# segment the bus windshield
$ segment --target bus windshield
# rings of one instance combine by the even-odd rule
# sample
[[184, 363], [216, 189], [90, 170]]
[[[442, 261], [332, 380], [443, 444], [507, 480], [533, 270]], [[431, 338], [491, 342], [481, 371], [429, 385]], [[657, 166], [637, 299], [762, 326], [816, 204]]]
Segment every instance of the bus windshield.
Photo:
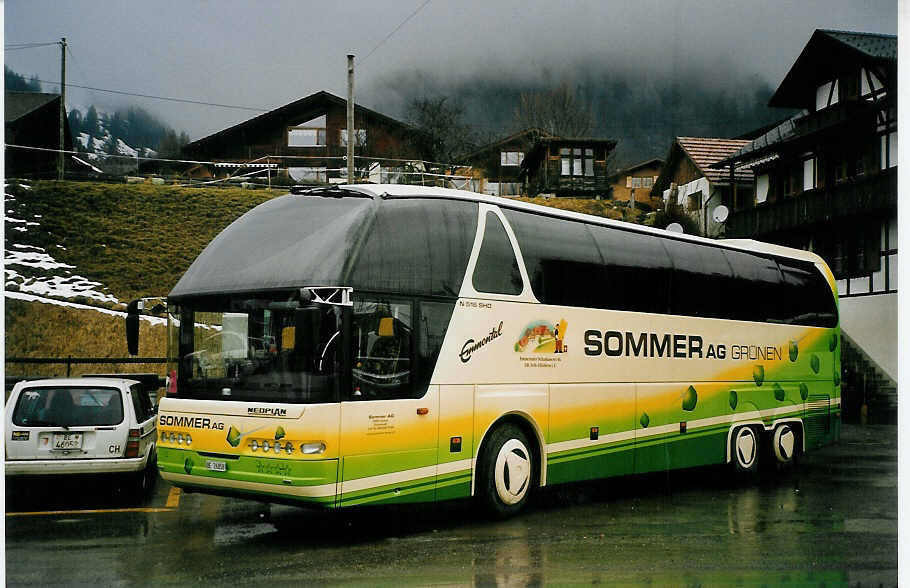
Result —
[[[283, 295], [247, 294], [182, 299], [169, 307], [171, 350], [176, 352], [178, 397], [243, 401], [298, 403], [335, 402], [338, 398], [339, 350], [341, 339], [341, 307], [319, 304], [315, 324], [301, 325], [300, 303], [287, 293]], [[317, 337], [301, 337], [304, 328], [317, 329]]]

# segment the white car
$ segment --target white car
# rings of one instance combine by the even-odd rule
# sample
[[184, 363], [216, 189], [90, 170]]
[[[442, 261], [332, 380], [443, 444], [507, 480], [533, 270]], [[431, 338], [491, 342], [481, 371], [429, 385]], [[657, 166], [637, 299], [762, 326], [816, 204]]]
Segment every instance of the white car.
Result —
[[140, 382], [130, 379], [99, 377], [95, 378], [46, 379], [20, 382], [14, 386], [5, 406], [5, 467], [7, 477], [70, 474], [100, 474], [117, 473], [131, 476], [137, 490], [146, 491], [156, 478], [156, 411]]

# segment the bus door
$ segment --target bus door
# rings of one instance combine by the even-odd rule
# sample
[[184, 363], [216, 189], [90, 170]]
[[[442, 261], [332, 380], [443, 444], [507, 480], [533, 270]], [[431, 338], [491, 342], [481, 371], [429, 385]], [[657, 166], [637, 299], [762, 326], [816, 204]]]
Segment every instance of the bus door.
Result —
[[435, 499], [439, 386], [418, 387], [411, 369], [414, 358], [414, 305], [410, 302], [399, 302], [386, 299], [355, 300], [351, 328], [352, 361], [350, 392], [342, 403], [341, 422], [342, 477], [340, 506], [427, 501]]

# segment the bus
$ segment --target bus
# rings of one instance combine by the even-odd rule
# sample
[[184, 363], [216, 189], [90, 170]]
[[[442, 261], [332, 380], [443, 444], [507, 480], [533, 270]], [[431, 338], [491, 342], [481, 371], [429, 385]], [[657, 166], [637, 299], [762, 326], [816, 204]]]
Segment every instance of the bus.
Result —
[[228, 226], [198, 256], [168, 295], [168, 386], [159, 406], [157, 468], [164, 479], [184, 490], [330, 508], [477, 498], [497, 517], [518, 513], [538, 488], [552, 484], [726, 463], [731, 475], [750, 476], [762, 461], [784, 463], [840, 437], [840, 336], [835, 280], [823, 260], [813, 253], [747, 240], [710, 240], [512, 200], [450, 189], [399, 185], [344, 185], [292, 191], [255, 207]]

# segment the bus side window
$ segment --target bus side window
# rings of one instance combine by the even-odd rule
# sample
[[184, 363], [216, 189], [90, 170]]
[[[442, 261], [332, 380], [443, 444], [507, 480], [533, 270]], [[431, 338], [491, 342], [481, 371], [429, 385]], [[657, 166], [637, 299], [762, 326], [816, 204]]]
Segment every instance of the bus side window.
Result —
[[523, 284], [517, 261], [510, 241], [504, 227], [496, 214], [487, 212], [483, 239], [476, 263], [472, 279], [474, 288], [478, 292], [512, 295], [521, 295]]
[[412, 397], [411, 365], [412, 351], [412, 305], [408, 303], [357, 301], [353, 311], [353, 389], [351, 395], [352, 400], [397, 399]]

